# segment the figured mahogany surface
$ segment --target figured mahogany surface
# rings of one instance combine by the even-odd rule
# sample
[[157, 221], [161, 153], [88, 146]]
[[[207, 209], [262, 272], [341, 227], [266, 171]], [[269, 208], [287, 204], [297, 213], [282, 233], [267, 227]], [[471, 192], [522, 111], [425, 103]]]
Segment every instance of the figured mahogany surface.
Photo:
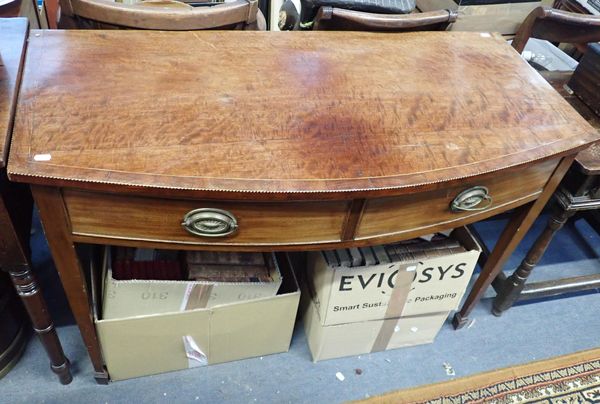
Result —
[[459, 32], [384, 34], [349, 32], [264, 32], [32, 31], [17, 112], [9, 170], [12, 180], [49, 185], [82, 187], [102, 190], [155, 189], [195, 196], [226, 195], [231, 199], [244, 198], [269, 199], [276, 194], [291, 199], [349, 198], [365, 192], [370, 196], [399, 194], [415, 187], [468, 177], [569, 153], [599, 139], [599, 134], [504, 41], [486, 34]]
[[10, 130], [16, 101], [17, 85], [21, 69], [21, 63], [24, 53], [23, 51], [27, 33], [28, 24], [26, 18], [12, 18], [8, 19], [0, 19], [0, 168], [4, 167], [6, 160], [10, 138]]

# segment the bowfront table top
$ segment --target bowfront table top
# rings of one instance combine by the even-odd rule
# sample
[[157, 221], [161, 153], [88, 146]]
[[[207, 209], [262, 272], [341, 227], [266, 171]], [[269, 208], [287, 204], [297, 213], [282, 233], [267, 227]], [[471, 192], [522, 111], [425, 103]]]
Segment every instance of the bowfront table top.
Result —
[[507, 43], [488, 34], [454, 32], [385, 34], [324, 32], [250, 32], [32, 31], [16, 118], [9, 171], [12, 180], [46, 185], [79, 186], [108, 190], [116, 187], [167, 189], [205, 197], [226, 194], [228, 199], [251, 198], [322, 199], [400, 193], [404, 189], [482, 174], [571, 152], [600, 137]]
[[0, 168], [5, 166], [10, 140], [10, 129], [12, 125], [14, 109], [16, 103], [17, 85], [21, 71], [22, 61], [24, 54], [23, 50], [27, 34], [28, 24], [26, 19], [22, 18], [15, 18], [11, 19], [0, 19]]

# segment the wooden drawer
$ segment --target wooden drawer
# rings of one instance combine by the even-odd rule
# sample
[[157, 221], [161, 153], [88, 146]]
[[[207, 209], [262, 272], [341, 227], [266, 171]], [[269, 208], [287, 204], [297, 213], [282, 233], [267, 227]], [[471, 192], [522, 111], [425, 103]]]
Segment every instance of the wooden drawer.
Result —
[[[77, 236], [88, 236], [104, 238], [138, 240], [199, 245], [235, 245], [246, 246], [334, 242], [339, 241], [341, 232], [350, 201], [312, 202], [231, 202], [180, 200], [107, 194], [64, 189], [63, 196], [71, 223], [72, 233]], [[188, 233], [181, 224], [185, 214], [197, 208], [214, 208], [228, 211], [237, 218], [238, 229], [235, 233], [224, 237], [202, 237]]]
[[[525, 168], [494, 173], [437, 190], [391, 197], [383, 197], [366, 200], [352, 235], [351, 201], [304, 201], [276, 202], [183, 200], [102, 193], [79, 190], [63, 189], [63, 198], [70, 218], [72, 234], [80, 241], [105, 242], [109, 240], [132, 240], [160, 243], [174, 243], [197, 246], [236, 246], [254, 249], [261, 247], [279, 249], [290, 247], [309, 249], [318, 244], [354, 243], [363, 244], [391, 242], [445, 229], [450, 229], [480, 220], [533, 200], [539, 195], [559, 160], [550, 160]], [[189, 212], [199, 208], [221, 209], [231, 213], [237, 220], [238, 228], [235, 233], [222, 237], [207, 237], [190, 234], [182, 225], [183, 217]], [[486, 187], [493, 199], [491, 207], [481, 211], [453, 212], [450, 208], [451, 201], [462, 191], [478, 185]], [[341, 240], [343, 230], [346, 238]]]
[[[403, 233], [426, 234], [433, 230], [449, 229], [486, 218], [534, 199], [542, 190], [559, 161], [559, 159], [543, 162], [524, 169], [516, 170], [509, 170], [489, 175], [482, 179], [465, 182], [458, 186], [428, 192], [405, 195], [394, 197], [375, 198], [367, 201], [357, 228], [355, 236], [356, 240], [380, 237], [384, 239], [394, 235], [401, 239]], [[452, 212], [450, 205], [454, 198], [463, 191], [475, 186], [486, 186], [492, 199], [491, 207], [482, 211]]]

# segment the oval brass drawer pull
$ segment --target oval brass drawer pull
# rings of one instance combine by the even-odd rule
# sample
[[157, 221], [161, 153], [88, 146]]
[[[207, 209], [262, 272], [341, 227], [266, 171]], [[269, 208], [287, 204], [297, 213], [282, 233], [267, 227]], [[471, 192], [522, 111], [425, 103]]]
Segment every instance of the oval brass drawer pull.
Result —
[[491, 207], [493, 200], [489, 193], [488, 188], [481, 186], [476, 186], [461, 192], [458, 196], [455, 197], [450, 206], [450, 207], [453, 212], [471, 211], [481, 211]]
[[189, 233], [200, 236], [207, 237], [221, 237], [229, 235], [235, 232], [238, 227], [237, 221], [234, 215], [227, 211], [219, 209], [209, 208], [202, 208], [190, 211], [185, 215], [181, 224]]

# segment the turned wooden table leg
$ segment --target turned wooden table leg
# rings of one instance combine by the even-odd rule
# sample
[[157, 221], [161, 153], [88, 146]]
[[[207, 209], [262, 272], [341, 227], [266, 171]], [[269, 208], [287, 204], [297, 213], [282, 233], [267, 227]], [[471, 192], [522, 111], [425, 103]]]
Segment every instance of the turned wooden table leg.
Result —
[[62, 384], [69, 384], [72, 380], [69, 361], [65, 356], [55, 329], [44, 298], [39, 286], [31, 270], [29, 259], [30, 255], [29, 244], [33, 203], [28, 187], [22, 185], [9, 183], [5, 173], [0, 173], [0, 267], [8, 273], [17, 292], [21, 299], [31, 321], [33, 327], [50, 359], [52, 371], [56, 374]]
[[33, 327], [49, 357], [51, 362], [51, 369], [58, 377], [61, 384], [69, 384], [72, 380], [69, 361], [65, 356], [40, 288], [28, 265], [18, 266], [19, 267], [6, 268], [9, 274], [18, 294], [22, 300], [32, 322]]
[[462, 328], [468, 321], [468, 316], [479, 301], [486, 290], [501, 271], [503, 266], [514, 251], [554, 192], [576, 156], [567, 156], [562, 159], [555, 170], [538, 198], [534, 202], [517, 208], [501, 235], [480, 273], [460, 312], [456, 313], [453, 319], [453, 325], [455, 329]]
[[90, 305], [90, 299], [84, 274], [71, 237], [70, 226], [60, 191], [54, 188], [39, 186], [32, 186], [32, 192], [40, 213], [42, 223], [54, 261], [70, 305], [84, 341], [94, 368], [96, 381], [100, 384], [107, 384], [109, 380], [104, 364]]
[[499, 292], [494, 300], [492, 312], [495, 316], [500, 316], [502, 312], [510, 308], [518, 298], [522, 291], [528, 278], [532, 271], [544, 254], [547, 248], [557, 231], [561, 229], [567, 221], [575, 212], [568, 212], [562, 209], [551, 217], [545, 229], [536, 240], [524, 259], [514, 273], [504, 281]]

